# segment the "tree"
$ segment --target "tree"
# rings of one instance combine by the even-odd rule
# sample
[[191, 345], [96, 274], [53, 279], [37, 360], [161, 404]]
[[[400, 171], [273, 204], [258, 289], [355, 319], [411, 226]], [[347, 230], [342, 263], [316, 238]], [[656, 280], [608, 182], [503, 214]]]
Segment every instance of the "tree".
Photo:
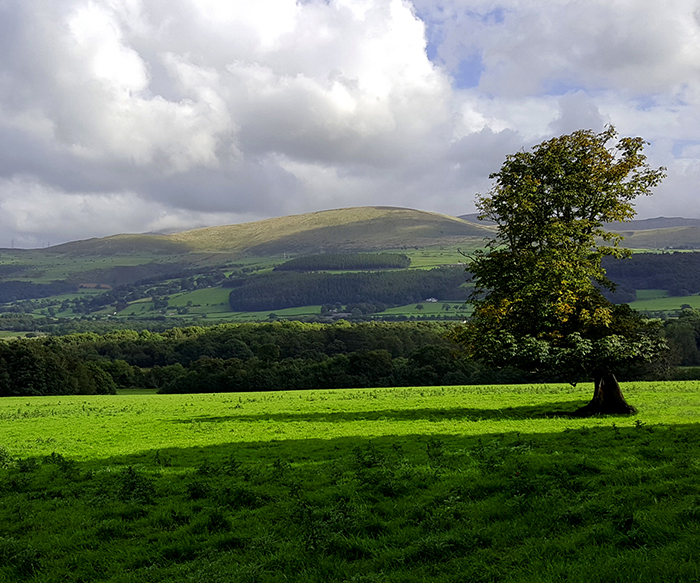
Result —
[[632, 413], [636, 410], [625, 402], [613, 370], [622, 365], [652, 359], [665, 347], [657, 328], [626, 305], [615, 305], [603, 297], [601, 288], [615, 290], [600, 263], [605, 256], [621, 258], [631, 254], [619, 246], [622, 237], [604, 229], [605, 223], [630, 220], [636, 214], [631, 200], [647, 194], [665, 177], [665, 168], [652, 169], [645, 160], [642, 138], [620, 138], [612, 125], [600, 133], [584, 129], [543, 142], [530, 150], [508, 155], [499, 172], [489, 176], [495, 181], [487, 196], [477, 195], [479, 218], [494, 221], [498, 235], [482, 250], [469, 257], [468, 267], [474, 286], [469, 302], [474, 306], [473, 318], [455, 334], [472, 356], [493, 366], [513, 365], [534, 371], [556, 371], [573, 383], [592, 376], [595, 384], [594, 399], [577, 413]]

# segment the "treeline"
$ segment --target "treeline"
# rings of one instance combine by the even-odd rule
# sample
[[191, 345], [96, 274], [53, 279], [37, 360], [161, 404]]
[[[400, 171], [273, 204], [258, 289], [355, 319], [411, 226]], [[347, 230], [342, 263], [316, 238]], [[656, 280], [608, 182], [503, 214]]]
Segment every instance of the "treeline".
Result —
[[[449, 326], [440, 323], [368, 324], [352, 325], [344, 321], [331, 325], [276, 322], [263, 324], [222, 325], [209, 328], [179, 328], [160, 333], [121, 331], [104, 335], [80, 334], [0, 343], [11, 352], [24, 353], [25, 359], [0, 357], [0, 366], [9, 371], [5, 378], [16, 377], [22, 381], [5, 389], [2, 395], [28, 395], [103, 392], [112, 386], [154, 388], [164, 393], [199, 392], [232, 392], [390, 386], [515, 382], [521, 378], [516, 371], [488, 371], [466, 359], [458, 347], [444, 338]], [[110, 382], [99, 384], [100, 373], [106, 375]], [[76, 371], [77, 380], [68, 378], [71, 370]], [[27, 372], [21, 371], [22, 361]]]
[[[457, 324], [412, 322], [399, 324], [379, 323], [352, 324], [342, 321], [332, 324], [314, 324], [284, 321], [259, 324], [229, 324], [210, 327], [175, 328], [162, 332], [123, 330], [101, 335], [90, 333], [0, 342], [0, 390], [2, 395], [26, 395], [111, 392], [116, 388], [134, 387], [156, 389], [161, 393], [263, 391], [387, 386], [409, 386], [487, 384], [566, 381], [551, 372], [534, 375], [512, 368], [489, 369], [467, 358], [461, 348], [446, 339], [446, 333]], [[620, 379], [660, 378], [662, 372], [673, 379], [672, 366], [700, 363], [697, 339], [700, 335], [700, 312], [689, 310], [679, 320], [666, 323], [666, 332], [672, 348], [661, 369], [638, 368], [620, 372]]]
[[22, 300], [48, 297], [77, 291], [77, 286], [63, 281], [58, 281], [47, 284], [38, 284], [22, 281], [5, 281], [0, 283], [0, 304]]
[[100, 367], [97, 363], [79, 358], [63, 348], [55, 341], [49, 340], [45, 343], [25, 340], [23, 341], [0, 342], [0, 396], [38, 396], [80, 394], [115, 394], [116, 388], [113, 377]]
[[408, 268], [411, 263], [410, 258], [404, 254], [388, 253], [348, 253], [346, 254], [320, 254], [294, 258], [274, 268], [275, 271], [313, 271], [336, 270], [364, 270], [387, 269], [397, 269]]
[[700, 310], [688, 309], [683, 309], [678, 318], [667, 320], [664, 326], [664, 331], [671, 348], [671, 364], [690, 367], [695, 366], [700, 366]]
[[430, 270], [422, 270], [332, 274], [326, 273], [284, 273], [274, 272], [242, 277], [231, 278], [223, 282], [222, 286], [233, 288], [229, 297], [229, 305], [233, 311], [264, 311], [318, 304], [377, 302], [389, 305], [404, 305], [423, 301], [431, 297], [449, 301], [466, 301], [469, 290], [463, 286], [466, 276], [462, 267], [443, 267]]
[[671, 296], [683, 296], [700, 293], [700, 252], [674, 252], [655, 254], [650, 253], [634, 254], [631, 258], [620, 260], [606, 258], [603, 263], [603, 267], [607, 270], [607, 276], [623, 290], [652, 289], [660, 289], [667, 290]]
[[286, 321], [265, 323], [224, 324], [208, 327], [194, 326], [170, 329], [159, 333], [146, 331], [120, 330], [101, 335], [92, 333], [75, 334], [34, 340], [51, 345], [57, 344], [83, 361], [120, 360], [132, 366], [147, 369], [178, 364], [188, 367], [197, 359], [224, 359], [237, 358], [245, 361], [256, 358], [267, 361], [303, 358], [320, 361], [326, 357], [361, 351], [387, 350], [393, 357], [406, 357], [426, 346], [456, 347], [444, 337], [452, 325], [438, 322], [402, 323], [373, 323], [351, 324], [342, 320], [334, 324], [303, 323]]

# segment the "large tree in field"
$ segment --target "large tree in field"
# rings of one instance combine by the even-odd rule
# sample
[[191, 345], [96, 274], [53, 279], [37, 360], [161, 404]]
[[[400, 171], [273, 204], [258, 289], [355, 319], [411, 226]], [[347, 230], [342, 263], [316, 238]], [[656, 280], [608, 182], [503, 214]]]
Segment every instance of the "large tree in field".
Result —
[[595, 381], [594, 399], [576, 413], [583, 414], [636, 412], [625, 400], [613, 371], [623, 365], [652, 359], [665, 347], [656, 327], [626, 305], [614, 305], [602, 295], [601, 288], [615, 289], [601, 265], [604, 256], [625, 257], [631, 253], [618, 245], [622, 237], [604, 229], [605, 223], [630, 220], [635, 214], [632, 200], [646, 194], [665, 177], [664, 168], [651, 169], [643, 153], [644, 139], [620, 137], [611, 125], [601, 133], [583, 129], [539, 144], [531, 150], [508, 155], [499, 172], [489, 176], [495, 182], [488, 194], [476, 197], [480, 218], [495, 221], [497, 234], [484, 250], [471, 255], [468, 268], [475, 286], [470, 301], [474, 309], [471, 320], [455, 334], [474, 357], [494, 366], [509, 365], [536, 371], [551, 370], [566, 375], [572, 384], [590, 377]]

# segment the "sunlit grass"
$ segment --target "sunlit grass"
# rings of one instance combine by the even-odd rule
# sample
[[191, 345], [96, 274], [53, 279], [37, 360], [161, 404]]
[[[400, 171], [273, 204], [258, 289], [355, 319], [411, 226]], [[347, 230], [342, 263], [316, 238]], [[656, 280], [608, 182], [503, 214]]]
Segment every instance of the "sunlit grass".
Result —
[[[567, 416], [591, 397], [592, 387], [585, 385], [524, 385], [404, 388], [231, 394], [82, 396], [0, 399], [0, 438], [15, 455], [45, 455], [57, 450], [79, 460], [126, 455], [167, 447], [209, 446], [228, 443], [288, 439], [335, 438], [357, 436], [369, 438], [389, 435], [473, 435], [504, 432], [545, 433], [586, 426], [632, 425], [641, 420], [646, 423], [682, 423], [700, 421], [700, 382], [686, 381], [670, 383], [630, 383], [625, 385], [625, 396], [641, 411], [637, 417], [626, 419], [597, 418], [582, 420]], [[76, 419], [81, 430], [76, 433]]]
[[[668, 312], [681, 310], [681, 306], [685, 304], [689, 305], [693, 308], [700, 309], [700, 295], [682, 296], [668, 297], [658, 296], [654, 298], [645, 299], [643, 294], [641, 298], [629, 304], [633, 309], [640, 311], [647, 311], [651, 312], [658, 311], [663, 311]], [[640, 292], [637, 293], [639, 298]]]

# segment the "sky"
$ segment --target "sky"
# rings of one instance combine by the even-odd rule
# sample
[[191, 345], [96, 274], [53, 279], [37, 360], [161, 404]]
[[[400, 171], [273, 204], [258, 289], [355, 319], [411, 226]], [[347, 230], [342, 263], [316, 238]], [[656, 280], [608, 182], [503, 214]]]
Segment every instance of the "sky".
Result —
[[38, 247], [118, 233], [167, 232], [337, 208], [368, 205], [399, 206], [456, 215], [474, 212], [474, 194], [489, 191], [489, 174], [499, 169], [506, 155], [580, 128], [598, 131], [612, 123], [622, 136], [641, 136], [650, 143], [645, 149], [652, 167], [666, 166], [668, 176], [651, 197], [636, 200], [638, 217], [673, 216], [700, 218], [700, 0], [645, 0], [219, 0], [0, 0], [0, 247]]

